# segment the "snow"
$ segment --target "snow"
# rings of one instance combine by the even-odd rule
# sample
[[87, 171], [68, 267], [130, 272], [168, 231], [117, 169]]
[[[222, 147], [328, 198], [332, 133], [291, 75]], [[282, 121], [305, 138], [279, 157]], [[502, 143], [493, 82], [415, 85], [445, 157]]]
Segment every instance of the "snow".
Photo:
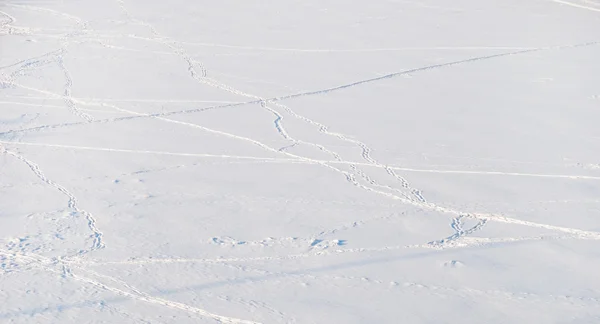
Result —
[[600, 322], [600, 132], [600, 0], [454, 1], [375, 0], [358, 3], [334, 0], [281, 1], [35, 0], [4, 0], [0, 2], [0, 323], [596, 323]]

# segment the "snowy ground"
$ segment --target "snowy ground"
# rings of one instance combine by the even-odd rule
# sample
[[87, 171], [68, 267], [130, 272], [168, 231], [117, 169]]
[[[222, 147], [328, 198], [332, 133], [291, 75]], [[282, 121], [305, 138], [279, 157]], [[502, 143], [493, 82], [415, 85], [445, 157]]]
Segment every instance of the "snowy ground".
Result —
[[600, 10], [600, 0], [457, 0], [290, 1], [92, 0], [0, 0], [0, 323], [600, 323]]

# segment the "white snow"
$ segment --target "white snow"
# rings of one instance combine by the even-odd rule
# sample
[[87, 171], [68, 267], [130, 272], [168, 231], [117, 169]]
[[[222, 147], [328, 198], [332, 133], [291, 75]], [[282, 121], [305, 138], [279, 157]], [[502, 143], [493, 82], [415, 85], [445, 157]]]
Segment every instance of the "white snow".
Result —
[[600, 9], [600, 0], [415, 1], [411, 0], [200, 1], [184, 0], [0, 0], [0, 323], [600, 323]]

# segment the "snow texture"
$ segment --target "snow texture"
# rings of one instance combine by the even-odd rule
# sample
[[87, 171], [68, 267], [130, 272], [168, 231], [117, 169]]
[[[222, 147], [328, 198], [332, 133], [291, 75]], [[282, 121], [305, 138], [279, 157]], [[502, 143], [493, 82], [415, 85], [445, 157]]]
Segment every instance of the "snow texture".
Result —
[[0, 0], [0, 323], [600, 323], [600, 0], [468, 0], [278, 1], [106, 0]]

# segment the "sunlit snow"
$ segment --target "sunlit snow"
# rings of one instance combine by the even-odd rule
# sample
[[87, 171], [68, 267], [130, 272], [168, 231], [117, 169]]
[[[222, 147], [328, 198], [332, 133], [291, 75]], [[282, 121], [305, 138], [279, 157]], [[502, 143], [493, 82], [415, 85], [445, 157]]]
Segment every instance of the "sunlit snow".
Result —
[[398, 323], [600, 323], [600, 0], [406, 0], [204, 1], [182, 0], [0, 0], [0, 323]]

